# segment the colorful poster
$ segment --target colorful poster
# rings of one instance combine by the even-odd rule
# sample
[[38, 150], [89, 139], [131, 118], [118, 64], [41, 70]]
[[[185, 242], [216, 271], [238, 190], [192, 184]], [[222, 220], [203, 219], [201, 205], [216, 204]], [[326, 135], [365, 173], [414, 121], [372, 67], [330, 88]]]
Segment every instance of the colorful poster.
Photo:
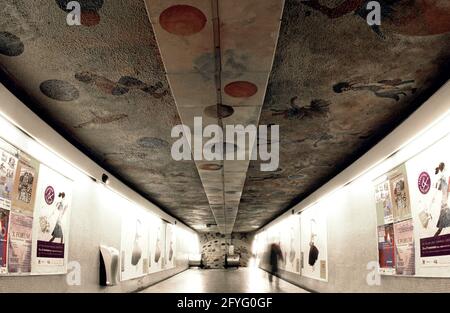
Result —
[[165, 268], [168, 269], [175, 267], [176, 244], [176, 231], [175, 226], [171, 224], [167, 224], [166, 229], [166, 246], [165, 244], [166, 252], [166, 259], [167, 259]]
[[7, 272], [7, 259], [8, 241], [9, 225], [10, 211], [11, 210], [3, 208], [0, 204], [0, 274], [3, 274]]
[[415, 240], [416, 274], [420, 276], [435, 277], [450, 277], [450, 210], [448, 201], [450, 181], [449, 173], [450, 163], [450, 137], [448, 135], [430, 147], [407, 162], [406, 164], [408, 172], [414, 227]]
[[72, 181], [42, 164], [39, 169], [39, 180], [37, 188], [36, 202], [34, 215], [33, 238], [33, 272], [42, 273], [62, 273], [66, 272], [69, 228], [69, 224], [72, 195]]
[[394, 224], [395, 255], [396, 271], [396, 275], [415, 275], [415, 253], [414, 240], [413, 223], [412, 219], [403, 221]]
[[12, 212], [10, 214], [9, 237], [8, 262], [8, 273], [31, 273], [32, 233], [33, 217]]
[[410, 198], [407, 177], [406, 168], [404, 164], [391, 171], [387, 174], [390, 182], [390, 191], [392, 196], [392, 200], [393, 216], [394, 222], [396, 222], [411, 218]]
[[394, 242], [395, 244], [394, 237], [394, 228], [393, 224], [378, 226], [378, 242], [379, 260], [380, 274], [386, 274], [390, 275], [395, 274], [395, 255]]
[[307, 209], [300, 214], [301, 224], [301, 250], [303, 257], [301, 257], [302, 261], [302, 274], [303, 276], [319, 280], [328, 281], [328, 267], [327, 244], [327, 216], [326, 207], [323, 207], [319, 204]]
[[375, 195], [377, 214], [377, 226], [393, 223], [394, 219], [393, 214], [393, 204], [391, 195], [390, 184], [389, 180], [385, 174], [384, 176], [375, 181]]
[[8, 144], [2, 140], [0, 140], [0, 206], [4, 202], [3, 206], [7, 205], [10, 209], [11, 204], [14, 181], [18, 160], [16, 156], [18, 155], [18, 151], [13, 147]]
[[132, 203], [129, 203], [130, 207], [124, 208], [124, 213], [122, 221], [121, 242], [121, 280], [127, 280], [143, 276], [148, 273], [148, 218], [143, 210], [133, 207]]
[[15, 177], [13, 189], [12, 200], [12, 208], [14, 212], [20, 213], [32, 216], [33, 214], [38, 176], [38, 167], [39, 163], [31, 157], [24, 153], [20, 152], [20, 154]]

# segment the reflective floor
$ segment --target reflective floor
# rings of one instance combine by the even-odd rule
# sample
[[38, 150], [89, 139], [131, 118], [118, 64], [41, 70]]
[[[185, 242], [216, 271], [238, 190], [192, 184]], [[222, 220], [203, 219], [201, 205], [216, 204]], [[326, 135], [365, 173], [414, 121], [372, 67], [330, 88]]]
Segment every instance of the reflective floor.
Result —
[[307, 291], [285, 281], [280, 279], [278, 287], [274, 278], [272, 284], [269, 282], [267, 273], [259, 268], [249, 267], [250, 268], [228, 269], [214, 269], [210, 270], [190, 269], [175, 276], [141, 291], [145, 293], [274, 293], [278, 292], [285, 293], [306, 293]]

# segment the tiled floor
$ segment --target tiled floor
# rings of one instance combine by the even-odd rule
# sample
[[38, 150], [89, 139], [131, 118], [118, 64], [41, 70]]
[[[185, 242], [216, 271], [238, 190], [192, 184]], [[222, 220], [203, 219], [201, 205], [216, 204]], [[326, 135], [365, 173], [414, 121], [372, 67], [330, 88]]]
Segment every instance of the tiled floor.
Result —
[[293, 293], [306, 293], [307, 291], [285, 281], [280, 279], [278, 289], [276, 286], [275, 280], [271, 285], [266, 272], [258, 268], [250, 267], [251, 268], [205, 270], [197, 269], [190, 269], [146, 289], [141, 292], [147, 293], [270, 293], [274, 292]]

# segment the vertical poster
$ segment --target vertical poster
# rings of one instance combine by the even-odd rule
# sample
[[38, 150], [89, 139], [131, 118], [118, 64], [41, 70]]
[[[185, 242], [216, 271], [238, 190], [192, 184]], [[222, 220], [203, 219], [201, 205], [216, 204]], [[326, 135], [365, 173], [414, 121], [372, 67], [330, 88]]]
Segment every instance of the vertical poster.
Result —
[[403, 221], [403, 220], [411, 218], [410, 198], [407, 177], [406, 168], [404, 164], [389, 172], [387, 175], [389, 177], [390, 187], [392, 198], [393, 216], [394, 222]]
[[285, 254], [286, 263], [285, 270], [291, 272], [300, 274], [300, 220], [298, 215], [291, 215], [287, 220], [286, 226], [284, 230], [287, 240], [286, 245], [285, 243], [286, 249], [286, 256]]
[[320, 206], [320, 204], [312, 207], [302, 212], [300, 216], [301, 222], [301, 249], [303, 256], [302, 275], [311, 278], [319, 280], [328, 281], [327, 234], [327, 217], [326, 208]]
[[12, 194], [17, 165], [18, 161], [17, 156], [19, 151], [13, 147], [0, 139], [0, 204], [5, 208], [10, 208], [11, 206]]
[[148, 273], [148, 217], [145, 212], [129, 203], [129, 207], [123, 209], [124, 211], [122, 220], [121, 243], [121, 280], [127, 280], [143, 276]]
[[8, 273], [31, 273], [32, 231], [33, 217], [12, 212], [10, 215], [9, 236], [8, 263]]
[[390, 188], [389, 180], [386, 175], [377, 180], [375, 183], [375, 192], [377, 215], [377, 225], [383, 225], [393, 223], [394, 218], [393, 217], [393, 206]]
[[446, 136], [430, 147], [416, 156], [409, 160], [406, 164], [408, 172], [414, 225], [416, 266], [416, 274], [421, 276], [438, 277], [450, 277], [450, 210], [448, 201], [450, 181], [449, 173], [450, 169], [450, 137]]
[[175, 226], [171, 224], [167, 224], [166, 231], [166, 259], [167, 259], [166, 263], [166, 267], [167, 269], [175, 267], [175, 259], [176, 239], [176, 231]]
[[378, 226], [378, 248], [380, 273], [383, 274], [391, 274], [389, 275], [395, 274], [395, 260], [394, 237], [394, 228], [393, 224], [388, 224], [386, 225]]
[[7, 260], [8, 240], [9, 226], [10, 210], [1, 206], [1, 203], [0, 205], [0, 274], [3, 274], [7, 272]]
[[67, 260], [70, 210], [71, 212], [72, 188], [72, 181], [44, 165], [40, 165], [39, 172], [39, 180], [37, 190], [34, 213], [33, 240], [33, 257], [32, 262], [33, 268], [33, 272], [40, 273], [62, 273], [66, 272]]
[[20, 152], [19, 159], [16, 171], [14, 182], [12, 198], [12, 207], [13, 211], [27, 215], [33, 216], [34, 205], [38, 178], [38, 169], [39, 163], [27, 154]]
[[413, 224], [412, 219], [403, 221], [394, 224], [394, 230], [395, 252], [396, 274], [399, 275], [415, 275], [415, 260], [414, 241]]
[[158, 271], [163, 269], [165, 264], [165, 255], [166, 249], [165, 245], [166, 241], [165, 237], [166, 233], [166, 227], [167, 223], [161, 220], [153, 230], [152, 242], [153, 250], [152, 248], [153, 253], [152, 262], [152, 271]]

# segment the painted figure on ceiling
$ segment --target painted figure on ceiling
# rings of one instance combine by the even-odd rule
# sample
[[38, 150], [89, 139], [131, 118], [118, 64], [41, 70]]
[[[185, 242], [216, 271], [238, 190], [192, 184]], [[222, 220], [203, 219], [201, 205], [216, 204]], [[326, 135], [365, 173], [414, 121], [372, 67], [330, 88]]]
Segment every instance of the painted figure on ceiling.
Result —
[[382, 80], [375, 83], [344, 82], [336, 83], [333, 87], [334, 93], [341, 93], [351, 91], [369, 91], [373, 93], [378, 97], [383, 98], [387, 98], [392, 99], [396, 101], [400, 101], [400, 95], [406, 96], [408, 91], [412, 94], [416, 93], [417, 88], [413, 87], [414, 80], [407, 80], [396, 79], [392, 80]]
[[306, 105], [300, 105], [297, 103], [298, 97], [293, 97], [290, 102], [290, 108], [282, 110], [272, 109], [272, 116], [282, 115], [284, 118], [292, 120], [295, 119], [311, 118], [318, 117], [325, 117], [328, 115], [330, 102], [320, 99], [316, 99], [312, 100], [310, 104], [305, 106]]

